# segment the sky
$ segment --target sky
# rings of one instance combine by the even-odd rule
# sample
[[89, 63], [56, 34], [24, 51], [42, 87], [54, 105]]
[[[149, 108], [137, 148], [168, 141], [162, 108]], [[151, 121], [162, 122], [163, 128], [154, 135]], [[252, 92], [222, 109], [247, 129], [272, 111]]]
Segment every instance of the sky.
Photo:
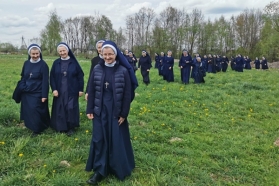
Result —
[[57, 1], [37, 0], [0, 0], [0, 43], [9, 42], [17, 46], [21, 46], [21, 38], [24, 37], [27, 45], [31, 44], [30, 39], [41, 36], [40, 35], [41, 30], [43, 30], [49, 19], [49, 12], [55, 9], [57, 13], [63, 20], [72, 17], [87, 15], [94, 15], [98, 13], [102, 15], [106, 15], [111, 21], [115, 30], [120, 27], [125, 28], [125, 20], [126, 16], [131, 15], [138, 12], [141, 7], [148, 7], [153, 8], [156, 14], [158, 14], [167, 7], [171, 5], [171, 6], [179, 9], [183, 8], [189, 12], [196, 8], [201, 10], [204, 15], [205, 19], [209, 18], [213, 20], [220, 17], [222, 15], [228, 19], [233, 15], [237, 15], [247, 8], [251, 9], [253, 8], [262, 10], [271, 0], [171, 0], [167, 1], [161, 0], [151, 0], [147, 1], [141, 0], [106, 0], [102, 1], [92, 0], [61, 0]]

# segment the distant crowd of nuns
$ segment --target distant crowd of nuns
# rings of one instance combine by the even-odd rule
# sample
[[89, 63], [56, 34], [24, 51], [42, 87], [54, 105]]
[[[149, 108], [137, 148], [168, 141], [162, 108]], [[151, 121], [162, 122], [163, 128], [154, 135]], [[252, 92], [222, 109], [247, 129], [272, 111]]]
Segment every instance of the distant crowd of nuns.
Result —
[[[93, 129], [90, 148], [85, 170], [95, 172], [86, 183], [95, 185], [106, 177], [111, 174], [121, 180], [130, 175], [135, 166], [133, 150], [130, 139], [128, 117], [131, 103], [135, 96], [135, 90], [138, 85], [137, 79], [135, 74], [137, 70], [140, 70], [143, 80], [146, 85], [150, 84], [149, 74], [152, 64], [151, 58], [147, 51], [143, 50], [141, 57], [137, 60], [133, 52], [126, 50], [122, 53], [114, 42], [110, 41], [101, 40], [96, 43], [96, 47], [98, 55], [91, 60], [91, 67], [88, 81], [85, 91], [85, 99], [87, 102], [86, 112], [88, 119], [92, 120]], [[49, 127], [60, 133], [64, 133], [70, 136], [75, 133], [75, 129], [80, 126], [79, 98], [84, 94], [84, 74], [82, 69], [70, 48], [66, 43], [61, 42], [57, 46], [57, 52], [60, 56], [53, 63], [50, 71], [47, 64], [43, 59], [41, 48], [36, 44], [31, 44], [28, 49], [28, 58], [24, 63], [20, 74], [21, 77], [17, 84], [13, 94], [14, 101], [21, 104], [20, 115], [20, 119], [24, 121], [25, 126], [33, 132], [32, 136], [40, 135], [43, 131]], [[197, 53], [193, 59], [187, 50], [183, 50], [177, 67], [180, 68], [181, 80], [184, 84], [188, 84], [191, 77], [196, 84], [205, 83], [204, 77], [207, 73], [226, 72], [229, 64], [229, 60], [226, 56], [210, 55], [202, 57]], [[159, 75], [168, 82], [174, 82], [174, 59], [172, 56], [172, 51], [167, 51], [167, 55], [163, 52], [155, 54], [155, 66], [158, 70]], [[247, 56], [238, 55], [232, 58], [230, 63], [232, 70], [243, 72], [243, 69], [251, 69], [251, 59]], [[263, 56], [262, 60], [256, 59], [254, 62], [256, 69], [268, 69], [267, 61]], [[50, 115], [48, 104], [49, 86], [53, 96], [52, 110]]]
[[[227, 56], [215, 55], [205, 55], [202, 57], [197, 53], [195, 57], [191, 57], [187, 50], [183, 49], [178, 65], [180, 69], [181, 73], [181, 81], [185, 84], [189, 84], [191, 78], [193, 78], [195, 84], [205, 83], [204, 77], [206, 76], [206, 73], [226, 72], [229, 65], [230, 64], [232, 70], [239, 72], [243, 72], [243, 69], [251, 70], [251, 59], [247, 56], [243, 56], [239, 54], [229, 60]], [[134, 54], [130, 50], [125, 50], [124, 55], [127, 59], [135, 71], [139, 68], [144, 82], [147, 86], [150, 82], [149, 73], [152, 66], [152, 60], [150, 56], [147, 51], [143, 50], [141, 55], [138, 61]], [[155, 52], [155, 67], [158, 71], [159, 75], [163, 77], [163, 80], [166, 80], [168, 82], [174, 82], [174, 74], [173, 70], [174, 66], [174, 59], [172, 56], [172, 51], [168, 50], [166, 55], [163, 51], [159, 54]], [[264, 56], [260, 61], [257, 56], [254, 61], [255, 69], [268, 69], [268, 65], [267, 61]], [[136, 63], [138, 62], [138, 66]]]

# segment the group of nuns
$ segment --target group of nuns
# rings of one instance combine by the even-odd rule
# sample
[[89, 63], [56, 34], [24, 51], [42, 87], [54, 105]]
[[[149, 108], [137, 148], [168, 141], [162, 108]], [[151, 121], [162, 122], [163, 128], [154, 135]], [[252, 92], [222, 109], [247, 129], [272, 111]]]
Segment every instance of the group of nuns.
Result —
[[[190, 54], [189, 54], [187, 50], [183, 50], [181, 57], [179, 61], [178, 66], [180, 68], [181, 76], [181, 80], [183, 84], [189, 84], [190, 78], [191, 76], [194, 80], [194, 83], [197, 84], [201, 83], [205, 83], [204, 77], [206, 76], [206, 70], [205, 72], [206, 67], [204, 63], [202, 61], [201, 57], [197, 54], [195, 58], [192, 58]], [[166, 56], [162, 51], [159, 56], [159, 54], [155, 53], [155, 68], [157, 68], [160, 76], [164, 76], [162, 78], [168, 82], [173, 82], [174, 80], [174, 75], [173, 71], [174, 63], [174, 59], [172, 56], [172, 52], [168, 51]]]
[[[28, 49], [28, 59], [24, 62], [21, 73], [21, 78], [17, 85], [13, 94], [13, 98], [17, 104], [21, 102], [20, 119], [24, 121], [25, 126], [33, 132], [31, 136], [36, 136], [42, 133], [46, 128], [50, 127], [58, 132], [65, 133], [70, 136], [74, 133], [75, 128], [79, 126], [79, 97], [83, 95], [84, 79], [84, 74], [79, 64], [74, 55], [66, 43], [60, 42], [57, 47], [57, 51], [60, 57], [53, 62], [52, 67], [49, 74], [49, 67], [43, 59], [41, 48], [35, 44], [31, 44]], [[49, 86], [51, 87], [53, 96], [53, 102], [51, 112], [51, 118], [48, 109], [48, 100]]]
[[[235, 57], [231, 57], [231, 69], [236, 71], [239, 72], [243, 72], [243, 69], [251, 70], [251, 59], [247, 56], [243, 56], [240, 54], [239, 54]], [[257, 57], [256, 58], [254, 61], [255, 69], [260, 70], [258, 69], [262, 69], [264, 70], [268, 69], [268, 65], [267, 61], [265, 57], [262, 57], [262, 60], [258, 60], [260, 59]]]
[[[110, 174], [114, 175], [121, 180], [130, 175], [135, 166], [133, 150], [130, 139], [129, 126], [127, 118], [129, 114], [130, 105], [134, 98], [136, 89], [138, 84], [133, 67], [122, 53], [114, 42], [101, 40], [95, 44], [99, 55], [92, 59], [91, 68], [85, 95], [87, 102], [86, 112], [88, 119], [92, 120], [93, 128], [91, 143], [85, 171], [94, 171], [93, 175], [86, 183], [96, 185], [102, 180]], [[57, 47], [57, 51], [60, 57], [53, 62], [50, 72], [47, 64], [43, 59], [41, 49], [37, 44], [30, 45], [28, 49], [28, 59], [24, 62], [21, 74], [21, 78], [17, 84], [12, 97], [16, 103], [21, 103], [20, 119], [24, 121], [25, 126], [33, 132], [31, 136], [36, 136], [42, 133], [46, 129], [50, 127], [59, 132], [65, 133], [70, 136], [74, 133], [74, 129], [79, 126], [79, 97], [83, 95], [84, 81], [84, 74], [82, 69], [70, 48], [66, 43], [59, 43]], [[51, 117], [49, 112], [48, 103], [49, 85], [52, 90], [53, 100]], [[136, 58], [131, 55], [132, 61], [135, 63]]]

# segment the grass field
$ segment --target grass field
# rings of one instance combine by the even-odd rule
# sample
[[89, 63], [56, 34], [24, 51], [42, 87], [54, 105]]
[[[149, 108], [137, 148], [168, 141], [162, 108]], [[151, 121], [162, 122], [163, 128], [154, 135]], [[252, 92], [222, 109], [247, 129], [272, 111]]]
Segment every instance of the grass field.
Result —
[[[117, 186], [154, 186], [219, 185], [249, 185], [253, 186], [264, 185], [268, 186], [279, 185], [279, 141], [275, 141], [279, 139], [279, 80], [279, 71], [274, 69], [267, 71], [256, 71], [255, 69], [241, 73], [230, 71], [226, 73], [208, 74], [205, 78], [206, 83], [201, 85], [191, 84], [185, 86], [180, 83], [179, 69], [175, 67], [175, 83], [167, 83], [159, 77], [156, 69], [151, 70], [151, 83], [148, 87], [144, 86], [139, 71], [137, 75], [140, 85], [136, 91], [137, 95], [132, 104], [129, 117], [131, 137], [135, 155], [136, 167], [131, 176], [127, 178], [122, 182], [111, 176], [100, 183], [100, 185]], [[92, 128], [92, 123], [87, 118], [85, 112], [86, 102], [82, 96], [80, 101], [81, 126], [72, 138], [49, 129], [43, 134], [34, 138], [29, 137], [31, 133], [19, 120], [19, 110], [20, 106], [11, 99], [12, 93], [19, 78], [23, 62], [27, 56], [8, 56], [0, 55], [0, 62], [0, 167], [0, 186], [63, 186], [69, 186], [86, 185], [85, 181], [93, 174], [84, 171], [90, 144]], [[86, 83], [90, 66], [89, 60], [79, 59], [85, 74]], [[54, 57], [44, 57], [51, 68]], [[52, 105], [52, 97], [50, 93], [49, 105]]]

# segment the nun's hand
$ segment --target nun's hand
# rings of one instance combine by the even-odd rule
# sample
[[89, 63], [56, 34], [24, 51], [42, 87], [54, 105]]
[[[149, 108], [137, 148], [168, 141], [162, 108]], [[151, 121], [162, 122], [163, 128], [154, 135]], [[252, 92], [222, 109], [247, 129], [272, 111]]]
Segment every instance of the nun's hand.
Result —
[[87, 114], [88, 119], [92, 120], [94, 117], [94, 115], [92, 114]]
[[183, 67], [184, 66], [180, 66], [181, 70]]
[[53, 96], [56, 97], [58, 97], [58, 91], [56, 90], [53, 91]]
[[81, 97], [83, 94], [84, 93], [80, 91], [79, 93], [79, 97]]
[[125, 118], [120, 117], [118, 121], [119, 125], [121, 125], [125, 120]]
[[87, 102], [88, 98], [88, 93], [86, 93], [85, 95], [85, 99]]
[[42, 98], [42, 102], [44, 103], [47, 99], [48, 98]]
[[171, 68], [173, 67], [169, 67], [169, 70], [173, 69]]
[[148, 73], [150, 70], [151, 69], [147, 69]]

